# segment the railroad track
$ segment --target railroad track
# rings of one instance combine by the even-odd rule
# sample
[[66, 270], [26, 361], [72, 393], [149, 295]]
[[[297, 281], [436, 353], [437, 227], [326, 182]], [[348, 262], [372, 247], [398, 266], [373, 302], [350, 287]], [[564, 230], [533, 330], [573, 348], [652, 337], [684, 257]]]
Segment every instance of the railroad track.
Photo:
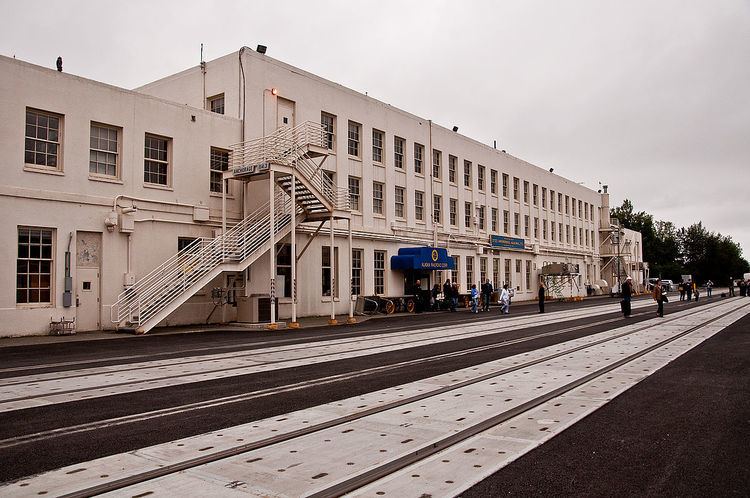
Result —
[[[522, 418], [541, 406], [614, 374], [640, 378], [636, 373], [618, 374], [621, 369], [638, 369], [648, 355], [686, 343], [688, 348], [748, 313], [748, 305], [732, 300], [684, 311], [664, 319], [654, 319], [490, 363], [391, 390], [389, 400], [381, 391], [311, 413], [307, 411], [275, 419], [264, 428], [260, 422], [128, 454], [118, 455], [44, 474], [38, 478], [18, 481], [5, 487], [5, 491], [73, 497], [115, 492], [130, 496], [173, 494], [182, 491], [228, 493], [236, 487], [259, 493], [317, 496], [336, 496], [360, 490], [364, 493], [382, 494], [372, 484], [419, 464], [511, 420]], [[434, 420], [434, 415], [449, 410], [466, 414], [455, 421]], [[387, 445], [382, 437], [389, 436], [385, 424], [400, 441]], [[280, 489], [268, 487], [282, 482], [291, 487]], [[659, 357], [658, 365], [672, 360]]]

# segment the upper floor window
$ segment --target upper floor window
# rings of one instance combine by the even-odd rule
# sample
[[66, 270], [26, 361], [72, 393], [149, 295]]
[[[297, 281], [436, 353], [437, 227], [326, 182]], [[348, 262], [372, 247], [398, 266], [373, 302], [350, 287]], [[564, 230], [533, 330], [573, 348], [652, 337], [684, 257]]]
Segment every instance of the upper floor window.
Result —
[[513, 196], [514, 200], [519, 200], [519, 180], [517, 177], [513, 177]]
[[336, 120], [335, 116], [324, 112], [321, 112], [321, 124], [323, 128], [324, 136], [324, 143], [325, 147], [329, 150], [334, 150], [335, 146], [335, 124]]
[[452, 155], [449, 155], [449, 181], [452, 183], [456, 183], [456, 181], [457, 157]]
[[471, 175], [472, 163], [469, 161], [465, 160], [464, 163], [464, 186], [467, 187], [471, 187], [472, 180]]
[[449, 220], [451, 226], [457, 226], [457, 199], [450, 198], [449, 201]]
[[471, 227], [472, 215], [472, 203], [470, 202], [465, 202], [464, 210], [464, 214], [465, 222], [464, 224], [466, 228], [467, 228]]
[[379, 182], [373, 182], [373, 213], [382, 215], [384, 213], [383, 209], [384, 191], [384, 184]]
[[433, 222], [438, 224], [442, 224], [442, 196], [435, 194], [433, 196]]
[[348, 121], [348, 154], [355, 157], [359, 158], [360, 156], [361, 125], [352, 121]]
[[90, 175], [97, 176], [104, 176], [114, 178], [119, 176], [118, 166], [119, 162], [119, 129], [111, 126], [91, 123], [90, 138], [90, 148], [89, 171]]
[[360, 179], [356, 177], [348, 176], [348, 186], [350, 201], [350, 208], [355, 211], [360, 211]]
[[414, 167], [415, 173], [422, 174], [423, 172], [424, 146], [415, 142], [414, 147]]
[[223, 93], [208, 98], [207, 101], [208, 105], [207, 108], [212, 112], [220, 114], [225, 114], [225, 98]]
[[147, 183], [166, 186], [169, 185], [169, 145], [170, 139], [163, 137], [147, 134], [145, 136], [144, 161], [144, 182]]
[[374, 129], [372, 131], [372, 158], [373, 162], [378, 163], [383, 163], [383, 154], [384, 136], [384, 132]]
[[394, 196], [395, 216], [399, 218], [405, 218], [405, 188], [403, 187], [395, 186]]
[[546, 208], [547, 193], [547, 189], [546, 187], [542, 187], [542, 191], [541, 204], [542, 208]]
[[423, 221], [424, 219], [424, 192], [420, 191], [415, 191], [415, 216], [416, 220]]
[[61, 170], [62, 121], [63, 116], [56, 114], [26, 108], [25, 138], [25, 164], [39, 166], [52, 169]]
[[228, 151], [212, 147], [210, 154], [210, 192], [217, 193], [222, 193], [223, 172], [228, 170], [229, 157], [229, 153]]
[[433, 177], [437, 179], [441, 178], [441, 169], [442, 155], [441, 151], [433, 149]]
[[507, 198], [508, 196], [509, 184], [509, 175], [505, 174], [502, 174], [502, 189], [503, 197]]
[[537, 184], [533, 184], [532, 189], [532, 193], [533, 205], [536, 206], [538, 205], [538, 194], [539, 188]]
[[484, 191], [485, 187], [484, 182], [485, 184], [485, 167], [481, 165], [478, 165], [478, 173], [477, 178], [478, 184], [478, 188], [480, 191]]
[[394, 137], [394, 164], [396, 168], [404, 169], [404, 155], [405, 139], [395, 136]]
[[491, 169], [490, 172], [490, 189], [492, 194], [497, 194], [497, 171]]

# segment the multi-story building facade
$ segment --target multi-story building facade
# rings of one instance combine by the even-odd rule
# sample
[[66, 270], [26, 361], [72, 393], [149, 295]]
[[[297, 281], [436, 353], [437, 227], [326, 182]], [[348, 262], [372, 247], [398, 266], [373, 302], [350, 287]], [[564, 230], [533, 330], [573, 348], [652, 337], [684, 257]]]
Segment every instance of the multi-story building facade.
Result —
[[[0, 279], [2, 333], [44, 333], [51, 319], [76, 317], [79, 330], [115, 328], [135, 319], [152, 325], [258, 319], [256, 296], [277, 296], [279, 318], [349, 312], [353, 295], [402, 296], [417, 277], [425, 288], [451, 278], [464, 291], [482, 279], [515, 287], [517, 300], [535, 298], [541, 266], [551, 262], [575, 263], [581, 269], [571, 294], [586, 295], [585, 283], [601, 280], [600, 234], [602, 194], [429, 121], [243, 47], [239, 51], [130, 91], [1, 57], [0, 86], [3, 95], [0, 155], [5, 171], [0, 198], [6, 213], [0, 263], [7, 270]], [[428, 246], [447, 250], [450, 265], [407, 268], [390, 264], [401, 248]], [[277, 146], [271, 160], [268, 145], [284, 136], [297, 139], [311, 131], [319, 143], [302, 145], [295, 156]], [[236, 302], [227, 306], [211, 288], [235, 288]], [[145, 296], [164, 303], [159, 312], [146, 312]], [[238, 158], [256, 154], [261, 147], [262, 161], [243, 165]], [[229, 262], [226, 251], [240, 243], [244, 252]], [[213, 266], [190, 281], [198, 266], [204, 268], [210, 255]], [[293, 189], [296, 203], [290, 208]]]

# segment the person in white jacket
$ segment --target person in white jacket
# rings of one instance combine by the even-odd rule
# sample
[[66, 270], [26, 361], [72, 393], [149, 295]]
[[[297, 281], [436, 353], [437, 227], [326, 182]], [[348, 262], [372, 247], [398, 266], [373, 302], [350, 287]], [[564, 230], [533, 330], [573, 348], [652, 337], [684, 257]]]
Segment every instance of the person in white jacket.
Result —
[[510, 299], [510, 295], [508, 289], [508, 284], [504, 284], [499, 297], [501, 314], [509, 314]]

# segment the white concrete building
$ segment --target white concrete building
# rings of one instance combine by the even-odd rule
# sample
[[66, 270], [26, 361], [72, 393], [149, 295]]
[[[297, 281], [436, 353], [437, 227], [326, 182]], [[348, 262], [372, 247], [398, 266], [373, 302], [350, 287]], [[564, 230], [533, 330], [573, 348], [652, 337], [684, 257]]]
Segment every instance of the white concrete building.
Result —
[[[600, 238], [603, 195], [429, 121], [243, 47], [239, 51], [130, 91], [0, 56], [0, 159], [6, 174], [0, 188], [5, 242], [0, 250], [0, 309], [2, 335], [47, 333], [50, 320], [76, 318], [79, 331], [130, 326], [146, 330], [156, 325], [260, 320], [276, 313], [256, 297], [277, 296], [279, 318], [350, 312], [350, 278], [355, 296], [402, 296], [417, 277], [425, 288], [448, 278], [459, 281], [462, 292], [487, 277], [497, 286], [507, 282], [516, 288], [516, 300], [534, 299], [542, 266], [553, 262], [577, 265], [568, 295], [586, 295], [586, 284], [601, 279]], [[446, 271], [441, 250], [433, 263], [409, 256], [390, 266], [400, 249], [428, 246], [447, 250], [456, 268]], [[213, 288], [234, 289], [235, 303], [225, 304]], [[412, 260], [414, 271], [402, 270]]]

